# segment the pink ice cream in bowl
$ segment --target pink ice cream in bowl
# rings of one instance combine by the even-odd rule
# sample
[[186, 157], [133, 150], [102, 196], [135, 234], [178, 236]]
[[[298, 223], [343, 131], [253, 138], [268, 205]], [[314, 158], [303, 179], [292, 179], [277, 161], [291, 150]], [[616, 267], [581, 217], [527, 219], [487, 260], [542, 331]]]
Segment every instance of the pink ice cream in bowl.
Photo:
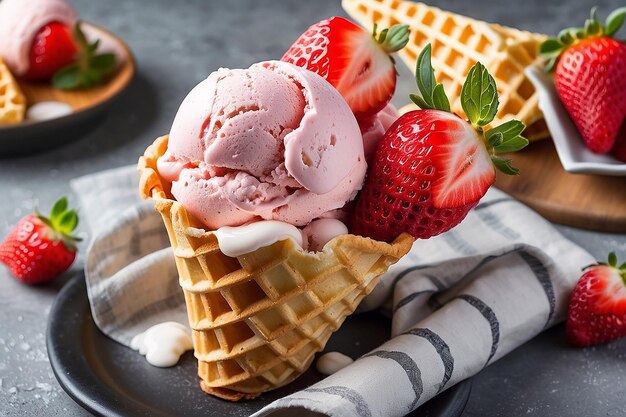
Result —
[[[256, 64], [247, 69], [220, 69], [198, 84], [183, 101], [173, 122], [166, 153], [158, 159], [158, 173], [171, 183], [171, 193], [187, 210], [211, 230], [242, 225], [259, 220], [274, 220], [302, 228], [320, 217], [338, 217], [334, 212], [353, 199], [363, 183], [367, 166], [364, 154], [363, 137], [355, 117], [343, 98], [325, 79], [310, 71], [282, 61], [269, 61]], [[346, 229], [326, 220], [314, 228], [337, 226], [337, 231], [345, 233]], [[305, 242], [312, 240], [305, 236]]]

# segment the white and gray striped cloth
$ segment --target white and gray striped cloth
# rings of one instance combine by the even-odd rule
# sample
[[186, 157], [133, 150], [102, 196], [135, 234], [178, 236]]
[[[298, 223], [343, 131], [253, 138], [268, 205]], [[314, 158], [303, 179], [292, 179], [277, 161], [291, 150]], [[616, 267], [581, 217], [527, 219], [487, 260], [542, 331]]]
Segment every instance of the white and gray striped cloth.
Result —
[[[403, 416], [440, 392], [471, 376], [552, 325], [563, 319], [570, 291], [578, 278], [582, 267], [594, 261], [589, 254], [563, 237], [546, 221], [531, 210], [500, 191], [492, 189], [459, 227], [436, 238], [416, 242], [411, 252], [389, 270], [373, 293], [360, 305], [359, 310], [387, 307], [393, 313], [391, 339], [349, 366], [306, 389], [276, 401], [253, 416], [298, 415], [359, 416]], [[137, 175], [133, 166], [78, 178], [71, 184], [82, 202], [82, 213], [94, 237], [87, 253], [85, 268], [89, 297], [95, 322], [105, 334], [127, 346], [134, 335], [159, 322], [171, 320], [186, 324], [185, 307], [165, 229], [151, 202], [140, 202], [137, 192]]]

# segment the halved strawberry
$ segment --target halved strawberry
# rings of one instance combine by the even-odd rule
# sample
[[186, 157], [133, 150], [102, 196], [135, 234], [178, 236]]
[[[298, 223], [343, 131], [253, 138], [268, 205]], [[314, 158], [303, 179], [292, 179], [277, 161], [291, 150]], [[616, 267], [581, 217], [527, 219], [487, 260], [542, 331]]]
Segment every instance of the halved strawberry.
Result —
[[404, 47], [408, 41], [409, 30], [407, 25], [396, 25], [377, 34], [376, 25], [372, 34], [350, 21], [341, 17], [336, 16], [321, 21], [313, 25], [297, 39], [281, 59], [317, 73], [329, 81], [342, 95], [349, 105], [358, 120], [364, 120], [382, 110], [390, 100], [395, 90], [396, 82], [396, 73], [393, 60], [390, 54]]
[[416, 79], [421, 96], [411, 95], [412, 100], [423, 109], [404, 114], [388, 129], [377, 148], [355, 208], [352, 233], [384, 241], [391, 241], [404, 231], [416, 238], [428, 238], [444, 232], [457, 225], [478, 202], [495, 180], [495, 167], [508, 174], [517, 174], [518, 170], [512, 167], [510, 160], [499, 157], [498, 153], [517, 151], [527, 145], [528, 141], [520, 135], [524, 128], [524, 123], [512, 120], [483, 133], [483, 127], [492, 121], [497, 111], [498, 100], [495, 82], [482, 64], [476, 63], [470, 71], [461, 93], [461, 101], [469, 122], [450, 112], [450, 104], [441, 84], [437, 84], [430, 62], [430, 45], [426, 46], [418, 58]]

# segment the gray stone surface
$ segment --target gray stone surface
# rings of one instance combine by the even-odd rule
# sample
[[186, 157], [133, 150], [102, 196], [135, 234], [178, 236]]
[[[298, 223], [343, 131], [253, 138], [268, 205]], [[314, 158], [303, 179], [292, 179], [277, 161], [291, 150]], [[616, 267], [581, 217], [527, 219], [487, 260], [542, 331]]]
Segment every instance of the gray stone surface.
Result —
[[[337, 1], [186, 1], [180, 0], [122, 1], [73, 0], [84, 20], [98, 23], [125, 38], [134, 52], [138, 63], [138, 77], [99, 128], [75, 143], [49, 153], [0, 161], [0, 236], [4, 236], [18, 219], [38, 206], [46, 210], [59, 195], [70, 194], [68, 181], [74, 177], [100, 170], [134, 163], [147, 145], [157, 136], [167, 132], [178, 105], [186, 93], [211, 71], [220, 67], [245, 67], [258, 60], [277, 58], [308, 25], [324, 17], [343, 13]], [[567, 416], [626, 415], [626, 394], [623, 387], [626, 373], [626, 343], [622, 342], [585, 350], [574, 350], [564, 345], [562, 325], [525, 345], [474, 378], [474, 389], [465, 416]], [[64, 393], [55, 380], [46, 355], [44, 337], [47, 315], [58, 290], [83, 265], [80, 257], [71, 270], [52, 284], [31, 288], [20, 284], [0, 267], [0, 415], [45, 416], [81, 416], [87, 414]], [[451, 0], [432, 3], [457, 12], [530, 30], [552, 33], [563, 27], [582, 22], [591, 6], [597, 3], [603, 13], [623, 4], [620, 0], [524, 1], [486, 0], [482, 1]], [[604, 258], [610, 249], [626, 255], [626, 236], [591, 232], [561, 227], [564, 234], [586, 248], [596, 257]], [[414, 88], [407, 70], [401, 69], [402, 77], [395, 103], [406, 104], [405, 94]]]

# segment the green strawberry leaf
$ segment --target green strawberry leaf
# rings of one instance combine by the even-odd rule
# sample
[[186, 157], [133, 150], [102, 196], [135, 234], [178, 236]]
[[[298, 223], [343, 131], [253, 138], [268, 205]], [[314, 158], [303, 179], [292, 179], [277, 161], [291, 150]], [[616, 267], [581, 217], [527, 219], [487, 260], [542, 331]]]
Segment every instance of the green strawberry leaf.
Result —
[[474, 126], [481, 127], [487, 125], [494, 119], [497, 112], [499, 102], [498, 98], [498, 94], [495, 81], [484, 66], [478, 61], [470, 70], [461, 91], [461, 104], [463, 109], [471, 122]]
[[515, 152], [520, 150], [526, 147], [529, 143], [528, 139], [521, 136], [517, 136], [510, 138], [504, 138], [501, 144], [494, 147], [494, 150], [497, 154]]
[[61, 232], [66, 235], [70, 235], [71, 233], [76, 227], [78, 223], [78, 216], [76, 210], [69, 210], [65, 211], [59, 220], [58, 225]]
[[549, 73], [553, 71], [558, 61], [558, 57], [556, 57], [549, 59], [545, 64], [545, 70]]
[[511, 138], [520, 135], [523, 131], [525, 127], [524, 123], [520, 121], [516, 120], [511, 120], [500, 125], [485, 132], [485, 136], [488, 140], [491, 135], [497, 132], [502, 133], [505, 138]]
[[[514, 152], [520, 150], [528, 145], [528, 140], [520, 135], [525, 128], [525, 124], [517, 120], [511, 120], [485, 132], [485, 137], [490, 145], [492, 146], [495, 153], [505, 153]], [[502, 136], [502, 140], [496, 144], [492, 143], [492, 137], [496, 135]]]
[[67, 210], [68, 204], [68, 202], [67, 197], [64, 196], [55, 202], [51, 210], [50, 218], [53, 219], [59, 218], [60, 215]]
[[385, 29], [377, 36], [377, 24], [374, 24], [374, 27], [372, 35], [375, 41], [389, 54], [396, 52], [405, 47], [409, 40], [409, 32], [410, 34], [409, 26], [405, 24], [397, 24], [387, 29]]
[[55, 73], [52, 79], [52, 85], [56, 88], [63, 90], [70, 90], [75, 89], [80, 87], [82, 83], [82, 78], [80, 69], [78, 64], [73, 64], [63, 68]]
[[436, 83], [434, 72], [431, 63], [431, 46], [429, 43], [419, 55], [416, 66], [416, 81], [423, 100], [428, 104], [429, 108], [434, 108], [434, 104], [432, 98], [433, 91], [435, 87]]
[[[559, 56], [563, 50], [565, 46], [564, 42], [558, 39], [550, 38], [541, 43], [539, 50], [540, 55], [544, 58], [548, 59]], [[571, 35], [568, 31], [568, 35], [571, 36]]]
[[608, 258], [608, 264], [613, 267], [616, 267], [617, 265], [617, 257], [615, 252], [610, 252]]
[[612, 12], [607, 18], [605, 24], [605, 36], [611, 37], [619, 30], [623, 23], [625, 19], [626, 15], [626, 7], [621, 7]]
[[498, 170], [499, 170], [505, 174], [510, 175], [519, 175], [519, 169], [512, 166], [512, 160], [503, 158], [496, 156], [491, 156], [492, 161]]
[[576, 37], [575, 35], [578, 30], [580, 30], [579, 28], [575, 28], [572, 27], [561, 30], [557, 36], [557, 39], [564, 45], [570, 45], [575, 41]]
[[485, 135], [489, 145], [494, 148], [502, 144], [504, 140], [504, 135], [500, 132], [495, 132], [488, 137]]
[[431, 45], [427, 44], [421, 52], [417, 60], [415, 75], [416, 81], [421, 97], [414, 94], [410, 95], [411, 100], [415, 103], [422, 109], [434, 109], [450, 112], [450, 104], [445, 92], [443, 85], [437, 83], [431, 61]]
[[450, 112], [450, 104], [444, 89], [443, 84], [437, 84], [433, 91], [433, 103], [435, 108], [443, 111]]
[[409, 96], [412, 101], [419, 107], [422, 109], [428, 109], [432, 107], [429, 104], [424, 101], [422, 97], [415, 94], [410, 94]]

